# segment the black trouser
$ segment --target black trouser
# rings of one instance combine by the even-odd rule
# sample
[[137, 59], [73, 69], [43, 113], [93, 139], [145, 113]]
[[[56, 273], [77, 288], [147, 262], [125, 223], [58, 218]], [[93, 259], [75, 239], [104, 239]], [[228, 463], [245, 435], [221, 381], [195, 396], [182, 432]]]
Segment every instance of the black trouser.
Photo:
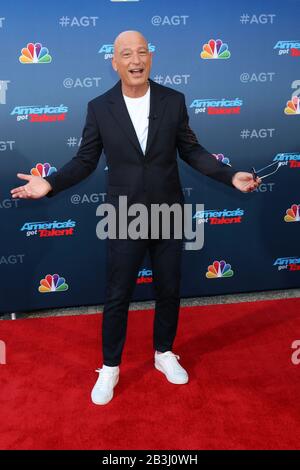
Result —
[[106, 300], [103, 313], [102, 342], [104, 364], [108, 366], [116, 366], [120, 364], [126, 335], [129, 303], [136, 283], [138, 272], [147, 250], [149, 250], [152, 266], [156, 302], [153, 338], [154, 349], [163, 352], [171, 350], [177, 329], [180, 300], [180, 287], [182, 240], [150, 240], [129, 240], [108, 240], [108, 258], [107, 277]]

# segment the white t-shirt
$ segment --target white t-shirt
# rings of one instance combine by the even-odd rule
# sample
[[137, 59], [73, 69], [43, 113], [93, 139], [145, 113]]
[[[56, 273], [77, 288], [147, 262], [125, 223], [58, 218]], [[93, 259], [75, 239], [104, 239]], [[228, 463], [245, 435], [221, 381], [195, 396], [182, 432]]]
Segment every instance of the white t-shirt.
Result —
[[133, 98], [123, 95], [127, 108], [137, 136], [142, 150], [145, 155], [148, 133], [150, 104], [150, 86], [145, 95], [141, 97], [137, 98]]

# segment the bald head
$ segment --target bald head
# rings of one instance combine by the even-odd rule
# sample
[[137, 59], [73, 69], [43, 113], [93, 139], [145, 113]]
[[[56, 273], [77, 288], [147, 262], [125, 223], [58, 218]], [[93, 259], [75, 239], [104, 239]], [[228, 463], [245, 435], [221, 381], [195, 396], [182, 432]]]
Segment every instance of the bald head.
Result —
[[114, 42], [114, 52], [112, 61], [112, 65], [115, 71], [119, 74], [122, 84], [123, 94], [133, 97], [143, 96], [146, 92], [148, 88], [148, 82], [152, 61], [152, 55], [149, 51], [147, 42], [144, 36], [139, 31], [124, 31], [117, 36]]
[[130, 31], [124, 31], [119, 34], [115, 39], [114, 44], [114, 51], [116, 52], [120, 52], [120, 49], [126, 47], [130, 44], [137, 42], [137, 41], [142, 44], [147, 48], [148, 48], [147, 42], [145, 38], [141, 33], [137, 31], [133, 31], [129, 30]]

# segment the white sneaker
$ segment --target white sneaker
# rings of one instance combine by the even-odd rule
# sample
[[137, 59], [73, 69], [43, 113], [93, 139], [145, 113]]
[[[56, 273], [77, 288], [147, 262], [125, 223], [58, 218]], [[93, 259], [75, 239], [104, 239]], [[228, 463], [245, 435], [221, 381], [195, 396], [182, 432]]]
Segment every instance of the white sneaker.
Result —
[[165, 374], [168, 381], [174, 384], [183, 384], [187, 383], [189, 379], [188, 375], [186, 371], [178, 362], [180, 358], [179, 356], [174, 354], [171, 350], [163, 353], [158, 354], [156, 350], [155, 355], [155, 368]]
[[93, 403], [99, 405], [104, 405], [108, 403], [113, 398], [113, 394], [114, 388], [117, 384], [119, 380], [119, 366], [111, 367], [103, 365], [103, 369], [97, 369], [96, 372], [99, 372], [99, 376], [92, 390], [91, 394], [91, 398]]

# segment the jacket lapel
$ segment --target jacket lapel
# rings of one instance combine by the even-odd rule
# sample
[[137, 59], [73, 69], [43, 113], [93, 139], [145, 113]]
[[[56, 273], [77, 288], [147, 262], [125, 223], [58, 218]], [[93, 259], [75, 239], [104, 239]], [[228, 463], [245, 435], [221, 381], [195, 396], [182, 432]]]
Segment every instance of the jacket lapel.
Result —
[[143, 155], [136, 133], [129, 114], [123, 97], [120, 80], [111, 90], [109, 98], [109, 107], [110, 111], [114, 118], [125, 133], [131, 142], [142, 155]]
[[154, 141], [155, 136], [159, 128], [160, 124], [165, 108], [166, 102], [162, 101], [166, 94], [161, 94], [161, 89], [156, 83], [149, 79], [150, 85], [150, 104], [149, 123], [147, 143], [146, 147], [145, 156], [148, 154], [152, 144]]
[[150, 105], [149, 124], [147, 141], [145, 155], [143, 153], [141, 148], [124, 100], [121, 87], [121, 80], [111, 89], [108, 100], [110, 111], [116, 121], [125, 133], [128, 138], [142, 156], [144, 158], [148, 154], [157, 132], [165, 109], [166, 102], [162, 101], [166, 94], [161, 93], [160, 88], [156, 83], [149, 79], [150, 85]]

